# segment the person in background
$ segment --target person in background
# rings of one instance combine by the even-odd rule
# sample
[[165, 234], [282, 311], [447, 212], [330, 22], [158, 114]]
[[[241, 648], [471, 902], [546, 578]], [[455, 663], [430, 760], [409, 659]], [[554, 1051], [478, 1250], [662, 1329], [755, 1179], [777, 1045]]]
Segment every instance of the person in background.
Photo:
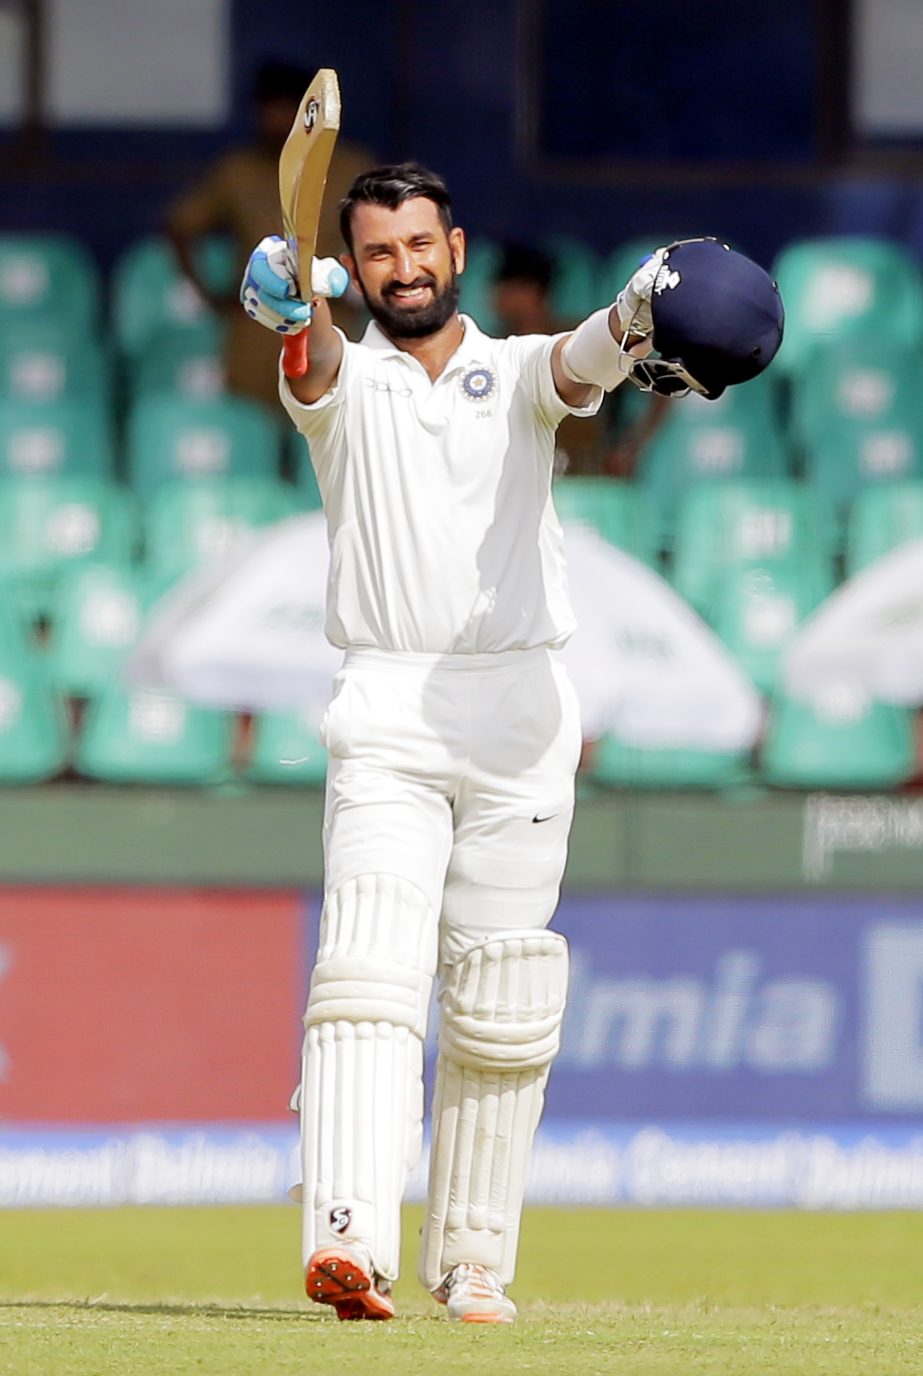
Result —
[[[619, 424], [623, 401], [618, 392], [605, 398], [599, 413], [591, 422], [565, 417], [556, 434], [555, 472], [579, 475], [600, 473], [624, 479], [633, 478], [643, 449], [661, 426], [671, 405], [669, 399], [655, 394], [629, 398], [637, 413], [632, 420]], [[491, 306], [505, 333], [514, 335], [551, 334], [569, 329], [574, 322], [555, 318], [553, 302], [556, 265], [551, 256], [536, 246], [514, 242], [504, 243], [492, 283]]]
[[[553, 288], [556, 266], [552, 257], [541, 249], [524, 243], [506, 242], [503, 247], [491, 284], [491, 307], [499, 322], [504, 335], [552, 335], [565, 332], [573, 324], [554, 317]], [[556, 433], [554, 467], [556, 476], [565, 472], [584, 474], [598, 471], [605, 446], [605, 425], [602, 417], [597, 415], [592, 418], [565, 416]], [[609, 398], [602, 403], [605, 410]]]
[[[228, 150], [170, 210], [165, 228], [183, 271], [210, 306], [222, 315], [225, 325], [224, 360], [225, 384], [230, 392], [259, 401], [275, 410], [278, 406], [278, 344], [240, 312], [236, 287], [254, 242], [281, 229], [278, 172], [279, 154], [313, 72], [286, 62], [268, 60], [257, 69], [253, 80], [254, 136], [248, 144]], [[341, 137], [337, 142], [330, 168], [316, 251], [320, 257], [336, 256], [342, 250], [336, 208], [357, 175], [375, 160], [367, 149]], [[203, 237], [225, 234], [233, 241], [235, 288], [224, 294], [215, 292], [203, 279], [196, 262], [196, 248]], [[365, 316], [355, 296], [335, 304], [336, 323], [349, 335], [357, 334]]]

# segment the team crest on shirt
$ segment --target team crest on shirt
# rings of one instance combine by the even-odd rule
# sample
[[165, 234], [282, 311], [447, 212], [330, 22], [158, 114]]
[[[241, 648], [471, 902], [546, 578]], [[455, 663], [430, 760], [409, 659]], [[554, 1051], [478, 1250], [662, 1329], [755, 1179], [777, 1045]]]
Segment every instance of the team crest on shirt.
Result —
[[478, 403], [491, 399], [495, 395], [497, 385], [496, 376], [490, 368], [482, 365], [476, 365], [465, 373], [461, 380], [461, 388], [464, 396], [470, 401]]

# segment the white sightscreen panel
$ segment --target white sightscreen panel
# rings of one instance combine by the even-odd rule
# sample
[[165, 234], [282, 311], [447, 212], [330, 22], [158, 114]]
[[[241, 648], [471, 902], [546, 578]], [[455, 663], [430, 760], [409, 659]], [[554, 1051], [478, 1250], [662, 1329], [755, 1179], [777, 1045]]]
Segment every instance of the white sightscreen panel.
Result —
[[858, 131], [868, 135], [910, 135], [923, 131], [923, 5], [920, 0], [855, 0], [853, 41], [854, 49], [853, 120]]
[[227, 0], [50, 0], [48, 30], [49, 58], [48, 114], [51, 121], [74, 124], [158, 124], [210, 126], [223, 122], [227, 109]]
[[0, 7], [0, 124], [20, 123], [22, 117], [24, 96], [22, 78], [24, 51], [24, 28], [20, 15]]

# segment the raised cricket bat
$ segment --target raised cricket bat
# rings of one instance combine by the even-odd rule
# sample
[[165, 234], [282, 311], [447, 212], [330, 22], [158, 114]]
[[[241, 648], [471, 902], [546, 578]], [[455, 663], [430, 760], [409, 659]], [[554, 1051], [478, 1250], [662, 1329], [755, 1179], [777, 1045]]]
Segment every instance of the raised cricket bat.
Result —
[[[333, 69], [320, 69], [307, 89], [281, 152], [279, 164], [279, 181], [284, 233], [295, 260], [297, 285], [301, 299], [311, 300], [310, 270], [315, 250], [323, 195], [330, 162], [340, 125], [340, 95], [337, 75]], [[308, 328], [295, 335], [287, 336], [284, 341], [283, 368], [286, 378], [302, 377], [308, 370]]]

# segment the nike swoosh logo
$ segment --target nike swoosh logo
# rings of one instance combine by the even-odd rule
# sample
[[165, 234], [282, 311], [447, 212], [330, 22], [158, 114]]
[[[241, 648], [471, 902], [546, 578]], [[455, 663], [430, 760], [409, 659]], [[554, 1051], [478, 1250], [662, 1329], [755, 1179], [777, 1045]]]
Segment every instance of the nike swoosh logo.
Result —
[[546, 822], [553, 819], [557, 814], [551, 814], [546, 817], [541, 817], [536, 814], [531, 821], [536, 824]]

